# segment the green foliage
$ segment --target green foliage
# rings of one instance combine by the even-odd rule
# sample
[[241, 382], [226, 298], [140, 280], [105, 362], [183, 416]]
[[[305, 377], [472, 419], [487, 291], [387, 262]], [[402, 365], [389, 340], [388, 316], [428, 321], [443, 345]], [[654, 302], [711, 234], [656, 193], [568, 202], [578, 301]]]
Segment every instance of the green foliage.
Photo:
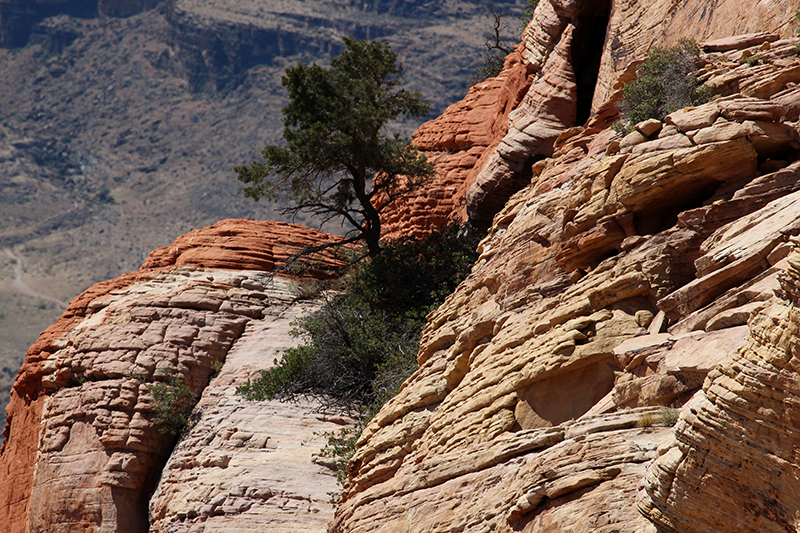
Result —
[[388, 43], [344, 38], [346, 49], [325, 68], [315, 64], [287, 68], [282, 80], [290, 101], [282, 110], [285, 146], [268, 146], [261, 152], [265, 161], [235, 168], [239, 179], [246, 184], [245, 195], [256, 200], [265, 198], [285, 206], [283, 213], [310, 213], [325, 221], [338, 217], [356, 229], [358, 235], [345, 241], [366, 240], [371, 256], [379, 252], [380, 212], [395, 199], [414, 190], [433, 174], [433, 167], [408, 141], [397, 136], [388, 136], [384, 130], [388, 123], [401, 116], [423, 117], [429, 110], [429, 104], [422, 102], [420, 94], [403, 89], [402, 65]]
[[526, 4], [526, 8], [524, 9], [523, 14], [520, 18], [523, 30], [530, 22], [534, 14], [536, 7], [538, 6], [539, 0], [527, 0]]
[[305, 341], [300, 346], [286, 350], [276, 366], [262, 373], [260, 378], [239, 388], [238, 392], [250, 399], [261, 399], [308, 394], [325, 399], [326, 407], [353, 413], [368, 407], [393, 392], [414, 368], [419, 334], [426, 315], [433, 307], [441, 303], [469, 273], [476, 256], [477, 237], [469, 231], [459, 232], [459, 227], [450, 227], [421, 239], [410, 237], [383, 244], [382, 253], [352, 267], [348, 288], [337, 295], [329, 296], [320, 310], [296, 321], [293, 334]]
[[708, 88], [700, 87], [694, 72], [699, 59], [700, 49], [696, 42], [682, 38], [676, 46], [669, 48], [654, 48], [649, 51], [645, 60], [639, 67], [637, 78], [626, 85], [623, 90], [623, 98], [620, 109], [625, 119], [625, 129], [629, 132], [636, 123], [652, 118], [662, 120], [666, 115], [687, 106], [698, 105], [708, 101], [711, 95]]
[[282, 360], [255, 380], [236, 390], [250, 399], [287, 398], [309, 395], [321, 400], [325, 409], [343, 411], [359, 420], [356, 427], [324, 434], [329, 440], [322, 454], [335, 459], [340, 483], [346, 475], [344, 468], [355, 451], [355, 444], [364, 427], [385, 402], [395, 395], [404, 381], [417, 368], [416, 359], [420, 332], [427, 313], [442, 302], [469, 273], [475, 260], [478, 236], [467, 228], [449, 227], [421, 239], [410, 237], [382, 244], [382, 253], [354, 266], [349, 273], [346, 288], [337, 295], [328, 298], [320, 310], [297, 321], [294, 333], [305, 341], [302, 345], [285, 351]]
[[179, 434], [188, 422], [188, 416], [194, 404], [194, 396], [185, 381], [173, 374], [169, 374], [169, 380], [165, 382], [159, 382], [148, 384], [148, 390], [153, 397], [153, 408], [156, 414], [153, 421], [160, 426], [158, 431], [164, 434]]
[[296, 323], [295, 335], [304, 339], [305, 343], [285, 351], [282, 358], [272, 369], [262, 372], [261, 378], [237, 390], [250, 399], [262, 399], [280, 396], [312, 395], [322, 400], [327, 410], [341, 410], [355, 416], [379, 395], [373, 384], [384, 365], [390, 362], [413, 361], [418, 347], [419, 325], [396, 319], [388, 313], [368, 308], [358, 296], [348, 293], [329, 299], [317, 313], [299, 319]]
[[321, 401], [324, 409], [344, 412], [359, 420], [355, 427], [326, 433], [327, 443], [321, 454], [334, 459], [338, 481], [342, 484], [346, 476], [345, 467], [357, 448], [355, 444], [367, 423], [394, 394], [417, 367], [416, 360], [420, 332], [428, 312], [443, 301], [469, 273], [477, 255], [478, 236], [467, 227], [452, 226], [423, 238], [409, 237], [383, 244], [381, 253], [353, 266], [346, 276], [345, 288], [332, 296], [326, 290], [320, 293], [328, 297], [320, 310], [296, 321], [293, 334], [305, 341], [300, 346], [284, 351], [282, 359], [257, 379], [237, 388], [237, 392], [252, 400], [311, 396]]
[[677, 422], [681, 413], [678, 409], [664, 406], [660, 410], [660, 414], [661, 424], [665, 426], [670, 427], [674, 426]]
[[441, 303], [469, 273], [476, 258], [477, 237], [471, 228], [452, 225], [440, 231], [434, 232], [422, 239], [410, 236], [385, 244], [385, 252], [367, 262], [356, 266], [357, 272], [350, 287], [353, 297], [369, 308], [394, 315], [400, 319], [422, 322], [429, 311]]
[[744, 57], [742, 61], [751, 67], [755, 66], [761, 62], [765, 57], [761, 54], [757, 54], [755, 55], [749, 55]]

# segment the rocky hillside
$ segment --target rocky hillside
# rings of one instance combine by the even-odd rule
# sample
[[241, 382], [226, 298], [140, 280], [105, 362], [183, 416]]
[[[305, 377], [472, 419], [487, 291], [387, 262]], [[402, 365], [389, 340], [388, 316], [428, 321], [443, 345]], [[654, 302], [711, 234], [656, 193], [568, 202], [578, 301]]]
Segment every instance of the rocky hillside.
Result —
[[[284, 90], [279, 83], [284, 68], [299, 61], [324, 61], [337, 50], [345, 33], [388, 39], [405, 62], [408, 85], [433, 102], [433, 117], [466, 93], [467, 80], [479, 62], [483, 35], [489, 24], [480, 2], [363, 2], [355, 5], [343, 0], [321, 2], [169, 1], [150, 9], [155, 2], [120, 0], [50, 2], [2, 0], [0, 4], [0, 341], [0, 399], [9, 388], [26, 349], [64, 310], [63, 304], [94, 283], [137, 269], [152, 249], [169, 244], [176, 236], [227, 218], [281, 219], [269, 205], [244, 199], [232, 168], [256, 159], [265, 144], [279, 141]], [[523, 3], [499, 0], [485, 4], [503, 10], [521, 12]], [[408, 135], [418, 126], [417, 122], [397, 125]], [[342, 228], [332, 224], [327, 230], [341, 233]], [[296, 222], [314, 225], [314, 221], [298, 218]]]
[[[580, 73], [574, 44], [585, 16], [597, 3], [542, 1], [516, 57], [510, 57], [500, 78], [474, 88], [466, 99], [418, 131], [417, 138], [430, 154], [442, 154], [441, 186], [454, 201], [439, 208], [442, 219], [492, 221], [472, 274], [429, 319], [418, 356], [419, 369], [366, 428], [349, 468], [349, 481], [330, 531], [681, 531], [787, 531], [796, 529], [796, 443], [793, 311], [797, 279], [791, 238], [799, 233], [798, 113], [800, 70], [797, 39], [781, 39], [794, 33], [780, 11], [748, 14], [723, 1], [703, 12], [711, 26], [684, 25], [700, 13], [694, 4], [629, 3], [611, 11], [588, 122], [580, 121]], [[713, 102], [643, 123], [624, 138], [610, 129], [620, 80], [631, 79], [631, 61], [650, 45], [674, 42], [678, 35], [704, 39], [701, 78], [715, 93]], [[411, 231], [424, 202], [414, 199], [397, 216], [395, 232]], [[773, 31], [726, 38], [730, 28]]]
[[[326, 493], [335, 489], [335, 479], [328, 468], [311, 463], [311, 454], [320, 448], [324, 439], [313, 433], [336, 429], [342, 422], [318, 421], [306, 413], [313, 406], [253, 405], [233, 396], [233, 389], [271, 365], [276, 351], [294, 341], [288, 334], [290, 319], [308, 307], [293, 303], [299, 279], [274, 274], [274, 265], [308, 244], [330, 241], [333, 237], [304, 227], [270, 222], [230, 220], [180, 238], [172, 246], [154, 251], [139, 271], [96, 285], [72, 301], [64, 315], [33, 344], [12, 390], [0, 460], [2, 531], [99, 531], [140, 532], [148, 530], [148, 499], [159, 482], [151, 516], [160, 518], [167, 503], [174, 519], [204, 522], [230, 511], [260, 515], [280, 530], [288, 523], [322, 527], [332, 511]], [[192, 432], [186, 435], [173, 457], [167, 462], [176, 438], [154, 422], [158, 407], [152, 387], [157, 383], [169, 383], [172, 376], [186, 382], [197, 404]], [[329, 256], [309, 273], [320, 276], [338, 263]], [[175, 531], [175, 525], [164, 525], [162, 531]], [[280, 426], [280, 432], [264, 430]]]
[[[745, 12], [737, 0], [670, 2], [544, 0], [500, 76], [482, 83], [415, 134], [416, 143], [436, 162], [437, 178], [424, 193], [398, 206], [386, 222], [392, 235], [420, 232], [448, 220], [469, 220], [488, 229], [472, 273], [440, 308], [428, 315], [415, 372], [363, 431], [336, 514], [321, 497], [332, 479], [315, 453], [321, 442], [298, 440], [297, 427], [336, 428], [347, 420], [322, 420], [276, 404], [245, 402], [231, 392], [286, 343], [286, 320], [301, 311], [290, 288], [299, 280], [270, 275], [275, 263], [300, 245], [332, 238], [303, 227], [231, 220], [187, 235], [150, 255], [142, 270], [90, 288], [33, 344], [13, 389], [0, 464], [0, 513], [9, 517], [0, 531], [320, 531], [341, 532], [666, 532], [795, 531], [798, 509], [797, 341], [800, 268], [800, 42], [796, 36], [795, 1], [760, 3]], [[640, 123], [625, 137], [612, 129], [622, 84], [632, 79], [649, 46], [674, 44], [683, 35], [701, 42], [698, 76], [713, 92], [711, 102]], [[151, 382], [168, 380], [162, 370], [179, 374], [199, 399], [190, 430], [177, 446], [157, 429]]]

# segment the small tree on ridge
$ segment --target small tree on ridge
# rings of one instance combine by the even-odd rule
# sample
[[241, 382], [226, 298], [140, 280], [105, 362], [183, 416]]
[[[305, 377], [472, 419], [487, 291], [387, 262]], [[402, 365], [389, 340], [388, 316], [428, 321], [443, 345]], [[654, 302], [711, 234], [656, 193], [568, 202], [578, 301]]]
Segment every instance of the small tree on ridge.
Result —
[[245, 195], [257, 201], [262, 198], [288, 205], [282, 213], [306, 212], [320, 217], [324, 222], [340, 217], [355, 229], [356, 234], [337, 243], [344, 244], [364, 239], [370, 256], [378, 254], [381, 229], [380, 213], [391, 201], [414, 190], [433, 174], [433, 166], [405, 139], [385, 134], [385, 125], [402, 115], [420, 117], [428, 112], [429, 104], [421, 101], [420, 93], [404, 90], [402, 77], [403, 67], [388, 43], [345, 38], [346, 49], [337, 57], [332, 59], [330, 68], [301, 64], [287, 68], [282, 80], [291, 101], [283, 109], [285, 147], [268, 146], [261, 152], [265, 161], [235, 168], [239, 179], [249, 185], [244, 188]]

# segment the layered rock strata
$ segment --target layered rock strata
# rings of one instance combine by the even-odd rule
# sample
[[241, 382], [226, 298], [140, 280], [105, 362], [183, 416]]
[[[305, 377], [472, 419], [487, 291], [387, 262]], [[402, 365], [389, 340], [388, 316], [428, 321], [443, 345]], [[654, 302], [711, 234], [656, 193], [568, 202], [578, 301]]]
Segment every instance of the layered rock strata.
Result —
[[797, 349], [800, 338], [798, 309], [800, 281], [800, 254], [796, 247], [780, 280], [780, 295], [754, 310], [749, 322], [751, 333], [748, 343], [710, 373], [701, 390], [684, 407], [669, 446], [664, 446], [663, 454], [648, 468], [638, 504], [641, 511], [664, 531], [791, 531], [797, 529], [799, 504], [797, 471], [800, 466], [797, 453], [800, 430], [797, 408], [800, 392], [798, 388]]
[[326, 417], [312, 413], [319, 406], [314, 402], [249, 401], [235, 394], [236, 387], [258, 377], [261, 370], [271, 367], [283, 349], [295, 345], [297, 341], [291, 334], [293, 320], [314, 310], [315, 304], [296, 303], [271, 307], [262, 320], [250, 322], [226, 357], [225, 365], [209, 384], [195, 408], [195, 420], [187, 433], [183, 436], [164, 467], [159, 484], [150, 502], [150, 531], [162, 533], [205, 531], [272, 532], [279, 533], [324, 531], [333, 514], [331, 495], [338, 489], [333, 472], [318, 454], [326, 442], [325, 433], [337, 431], [350, 422], [340, 417]]
[[[796, 202], [800, 188], [793, 74], [798, 64], [796, 42], [773, 35], [708, 43], [702, 75], [718, 94], [713, 102], [638, 125], [626, 138], [602, 127], [602, 115], [556, 139], [553, 156], [533, 166], [534, 177], [495, 217], [472, 274], [443, 305], [429, 316], [418, 356], [419, 368], [366, 428], [349, 468], [349, 481], [330, 531], [395, 531], [670, 531], [750, 531], [785, 522], [794, 511], [792, 482], [755, 481], [756, 491], [745, 492], [745, 479], [731, 484], [746, 497], [721, 497], [736, 464], [790, 469], [789, 438], [779, 427], [757, 451], [734, 439], [739, 426], [731, 426], [718, 449], [717, 472], [702, 505], [692, 499], [705, 490], [703, 452], [718, 441], [710, 429], [737, 419], [746, 402], [710, 384], [725, 380], [726, 389], [742, 395], [742, 384], [763, 376], [733, 355], [744, 346], [774, 334], [758, 331], [773, 319], [758, 319], [750, 333], [746, 320], [771, 302], [790, 250], [788, 239], [800, 231]], [[668, 429], [655, 436], [631, 433], [634, 419], [647, 426], [675, 423], [677, 412], [704, 384], [710, 395], [733, 411], [716, 414], [690, 400], [676, 428], [678, 448]], [[764, 435], [786, 392], [753, 407], [765, 430], [743, 420], [742, 433]], [[638, 500], [645, 514], [608, 512], [608, 500], [630, 511], [647, 465], [659, 456], [647, 477], [649, 499]], [[697, 515], [713, 503], [721, 519], [704, 529]], [[642, 464], [617, 449], [619, 439], [633, 439]], [[577, 443], [564, 444], [583, 424], [599, 428]], [[761, 54], [755, 65], [733, 60], [756, 50]], [[766, 396], [775, 395], [775, 380], [763, 375]], [[560, 446], [575, 451], [556, 460]]]
[[[154, 252], [139, 271], [92, 287], [72, 302], [64, 315], [33, 344], [12, 390], [0, 459], [0, 507], [5, 518], [2, 531], [144, 531], [148, 529], [147, 502], [175, 440], [154, 421], [156, 407], [151, 389], [152, 383], [182, 380], [197, 399], [248, 323], [268, 315], [275, 305], [284, 306], [293, 299], [296, 280], [275, 272], [274, 265], [304, 246], [334, 240], [331, 236], [301, 226], [231, 219], [179, 239], [174, 245]], [[330, 254], [319, 259], [333, 269], [338, 263]]]
[[[634, 78], [636, 66], [653, 46], [671, 46], [681, 38], [710, 41], [740, 34], [770, 35], [773, 40], [794, 36], [795, 21], [792, 14], [800, 5], [794, 0], [758, 4], [751, 10], [742, 10], [739, 2], [732, 0], [717, 2], [711, 8], [702, 0], [687, 2], [591, 2], [584, 0], [543, 0], [539, 5], [518, 46], [498, 78], [473, 87], [467, 97], [433, 122], [422, 126], [414, 141], [438, 165], [437, 179], [418, 196], [436, 198], [427, 202], [417, 198], [397, 204], [397, 212], [386, 227], [392, 236], [406, 231], [425, 232], [425, 227], [419, 221], [435, 224], [470, 221], [486, 227], [512, 194], [524, 186], [537, 171], [536, 162], [552, 154], [553, 146], [560, 134], [570, 135], [571, 126], [606, 127], [618, 116], [614, 102], [619, 98], [620, 83]], [[493, 100], [487, 89], [497, 95], [498, 105], [493, 120], [485, 120], [473, 102]], [[479, 143], [469, 141], [479, 123], [491, 138]], [[511, 109], [504, 108], [509, 93], [523, 93]], [[740, 50], [755, 43], [745, 40], [730, 44], [728, 50]], [[777, 92], [766, 88], [768, 94], [757, 95], [762, 98]], [[527, 73], [521, 81], [517, 72]]]

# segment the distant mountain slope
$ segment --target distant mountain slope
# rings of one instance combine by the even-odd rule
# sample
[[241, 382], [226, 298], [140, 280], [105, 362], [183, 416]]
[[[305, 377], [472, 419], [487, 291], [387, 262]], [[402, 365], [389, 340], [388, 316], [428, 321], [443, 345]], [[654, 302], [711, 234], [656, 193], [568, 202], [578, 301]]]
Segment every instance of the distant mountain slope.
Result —
[[[345, 33], [389, 39], [405, 63], [408, 86], [433, 102], [432, 117], [465, 94], [469, 77], [479, 62], [484, 30], [489, 27], [483, 6], [521, 13], [523, 1], [509, 2], [363, 2], [356, 8], [343, 1], [311, 2], [245, 2], [177, 0], [127, 18], [93, 17], [94, 11], [70, 13], [70, 3], [0, 1], [0, 25], [6, 28], [11, 21], [32, 24], [29, 42], [24, 48], [0, 49], [0, 249], [8, 248], [22, 260], [26, 282], [48, 296], [65, 302], [93, 283], [136, 269], [149, 251], [194, 228], [206, 226], [226, 217], [279, 218], [268, 204], [255, 204], [243, 197], [231, 167], [254, 160], [265, 144], [279, 141], [284, 90], [279, 81], [284, 68], [299, 61], [327, 61]], [[15, 263], [0, 252], [0, 390], [7, 390], [28, 346], [62, 311], [57, 304], [14, 291]], [[147, 8], [147, 3], [105, 1], [99, 3], [96, 12], [121, 15]], [[34, 18], [13, 18], [13, 13], [43, 9]], [[419, 122], [398, 125], [408, 135]], [[270, 35], [279, 39], [271, 52], [267, 46]]]

